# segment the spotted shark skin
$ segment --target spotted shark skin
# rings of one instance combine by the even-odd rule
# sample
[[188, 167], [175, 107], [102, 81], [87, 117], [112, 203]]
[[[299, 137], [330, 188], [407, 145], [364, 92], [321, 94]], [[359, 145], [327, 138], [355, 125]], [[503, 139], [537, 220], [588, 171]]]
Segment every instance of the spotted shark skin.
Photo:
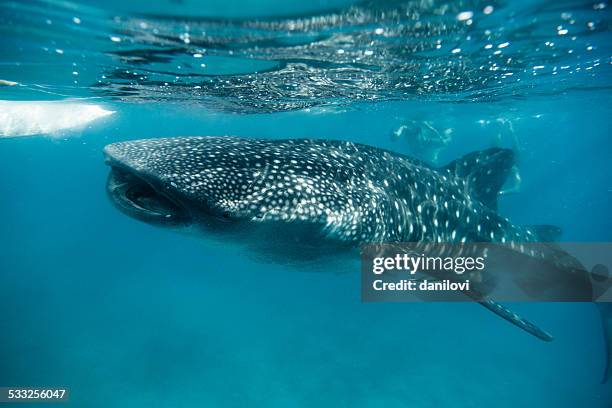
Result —
[[[269, 248], [280, 246], [282, 241], [290, 241], [298, 230], [314, 231], [307, 242], [319, 242], [314, 237], [321, 238], [320, 247], [356, 248], [365, 243], [424, 242], [505, 242], [519, 253], [523, 248], [517, 243], [545, 241], [558, 233], [557, 228], [517, 226], [497, 213], [497, 196], [514, 164], [514, 156], [511, 150], [496, 148], [471, 153], [441, 168], [435, 168], [413, 158], [370, 146], [344, 141], [309, 139], [270, 140], [229, 137], [179, 137], [120, 142], [107, 145], [104, 150], [107, 164], [135, 175], [149, 184], [160, 194], [170, 198], [189, 214], [189, 224], [214, 225], [217, 230], [231, 230], [233, 224], [241, 231], [269, 225], [275, 225], [270, 236], [254, 235], [250, 240], [261, 241], [277, 239]], [[551, 341], [553, 337], [535, 325], [490, 299], [477, 298], [483, 306], [522, 329], [545, 341]]]
[[515, 226], [471, 194], [470, 178], [461, 178], [456, 175], [464, 167], [470, 169], [474, 162], [487, 161], [483, 168], [499, 166], [502, 161], [512, 162], [512, 151], [495, 148], [481, 153], [479, 157], [470, 157], [441, 171], [412, 158], [372, 147], [349, 142], [318, 140], [260, 140], [229, 137], [189, 137], [185, 138], [153, 139], [111, 144], [105, 150], [107, 157], [142, 174], [154, 177], [165, 185], [168, 190], [188, 201], [205, 203], [236, 218], [262, 223], [270, 221], [302, 222], [319, 226], [324, 234], [338, 240], [355, 244], [391, 242], [465, 242], [504, 241], [529, 242], [538, 239], [529, 229]]

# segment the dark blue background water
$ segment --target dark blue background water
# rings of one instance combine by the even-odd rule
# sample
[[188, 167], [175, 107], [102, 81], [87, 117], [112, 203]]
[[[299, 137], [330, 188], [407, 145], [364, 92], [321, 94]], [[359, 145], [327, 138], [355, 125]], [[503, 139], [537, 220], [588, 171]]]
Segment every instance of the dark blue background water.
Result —
[[[106, 98], [96, 100], [117, 113], [76, 133], [0, 140], [0, 386], [70, 386], [72, 407], [230, 406], [497, 407], [609, 407], [612, 400], [611, 386], [598, 384], [604, 365], [604, 347], [596, 308], [590, 304], [517, 304], [512, 307], [556, 336], [552, 343], [541, 342], [474, 304], [365, 304], [360, 301], [359, 274], [318, 269], [309, 271], [255, 262], [238, 248], [143, 224], [119, 213], [105, 196], [106, 169], [101, 152], [104, 145], [118, 140], [179, 135], [230, 135], [273, 138], [306, 137], [345, 139], [410, 153], [409, 142], [389, 135], [408, 118], [431, 121], [436, 127], [453, 129], [452, 141], [440, 154], [440, 164], [477, 149], [498, 145], [518, 148], [522, 181], [519, 191], [501, 198], [500, 212], [519, 224], [554, 224], [563, 227], [565, 241], [605, 242], [612, 240], [610, 209], [612, 205], [609, 80], [592, 89], [491, 102], [455, 103], [418, 99], [353, 105], [341, 108], [247, 114], [223, 113], [191, 103], [129, 103]], [[36, 69], [7, 78], [33, 84]], [[8, 99], [17, 99], [22, 91], [3, 91]], [[2, 75], [20, 71], [6, 67]], [[498, 120], [511, 121], [512, 130]]]

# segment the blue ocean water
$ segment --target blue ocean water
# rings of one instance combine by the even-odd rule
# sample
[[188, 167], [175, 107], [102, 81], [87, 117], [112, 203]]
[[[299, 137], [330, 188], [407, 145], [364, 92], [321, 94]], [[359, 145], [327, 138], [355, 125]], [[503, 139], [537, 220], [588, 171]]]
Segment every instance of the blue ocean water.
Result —
[[[69, 386], [70, 405], [78, 407], [234, 406], [295, 407], [309, 406], [354, 407], [611, 407], [612, 387], [599, 384], [605, 363], [601, 325], [593, 304], [516, 304], [511, 307], [555, 335], [552, 343], [543, 343], [472, 303], [362, 304], [359, 273], [318, 268], [306, 271], [257, 261], [238, 247], [138, 222], [117, 211], [106, 197], [103, 146], [114, 141], [180, 135], [230, 135], [276, 139], [306, 137], [351, 140], [410, 154], [441, 165], [471, 151], [493, 146], [511, 147], [518, 153], [518, 177], [500, 200], [500, 212], [516, 223], [560, 225], [568, 242], [612, 242], [612, 192], [610, 163], [611, 65], [610, 5], [598, 1], [416, 2], [314, 2], [307, 5], [271, 0], [246, 6], [237, 1], [98, 3], [97, 2], [29, 1], [0, 3], [0, 79], [18, 84], [0, 87], [0, 101], [68, 100], [99, 105], [115, 113], [79, 128], [23, 137], [0, 137], [0, 249], [0, 386]], [[12, 136], [25, 125], [14, 123]]]

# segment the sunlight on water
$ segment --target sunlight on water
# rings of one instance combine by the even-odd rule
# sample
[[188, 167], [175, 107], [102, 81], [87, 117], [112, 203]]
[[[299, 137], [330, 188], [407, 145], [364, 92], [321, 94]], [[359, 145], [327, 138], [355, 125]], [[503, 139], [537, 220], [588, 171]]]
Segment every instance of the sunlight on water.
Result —
[[[78, 87], [83, 93], [105, 96], [128, 101], [167, 100], [203, 104], [214, 109], [243, 113], [285, 111], [325, 105], [338, 106], [357, 101], [405, 100], [414, 98], [451, 101], [487, 101], [586, 90], [602, 86], [610, 75], [612, 45], [604, 40], [610, 23], [608, 4], [571, 1], [524, 4], [520, 2], [465, 1], [461, 2], [417, 1], [362, 2], [332, 11], [293, 17], [253, 19], [231, 19], [196, 17], [174, 17], [148, 14], [124, 15], [98, 9], [51, 1], [34, 1], [21, 3], [6, 3], [0, 20], [5, 35], [20, 36], [26, 45], [1, 58], [8, 69], [32, 69], [30, 64], [43, 53], [53, 76], [61, 76], [64, 84]], [[28, 91], [56, 94], [72, 93], [45, 76], [23, 81]], [[85, 59], [97, 61], [96, 67], [85, 67]]]

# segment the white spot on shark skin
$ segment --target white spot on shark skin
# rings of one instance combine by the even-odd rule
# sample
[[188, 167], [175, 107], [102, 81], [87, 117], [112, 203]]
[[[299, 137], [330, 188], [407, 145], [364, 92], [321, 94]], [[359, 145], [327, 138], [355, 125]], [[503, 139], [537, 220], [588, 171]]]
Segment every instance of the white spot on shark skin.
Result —
[[67, 135], [63, 131], [73, 131], [81, 129], [88, 124], [100, 118], [112, 115], [115, 111], [110, 111], [99, 105], [82, 102], [78, 100], [48, 101], [0, 101], [0, 137], [14, 137], [40, 135], [55, 137], [63, 137]]

